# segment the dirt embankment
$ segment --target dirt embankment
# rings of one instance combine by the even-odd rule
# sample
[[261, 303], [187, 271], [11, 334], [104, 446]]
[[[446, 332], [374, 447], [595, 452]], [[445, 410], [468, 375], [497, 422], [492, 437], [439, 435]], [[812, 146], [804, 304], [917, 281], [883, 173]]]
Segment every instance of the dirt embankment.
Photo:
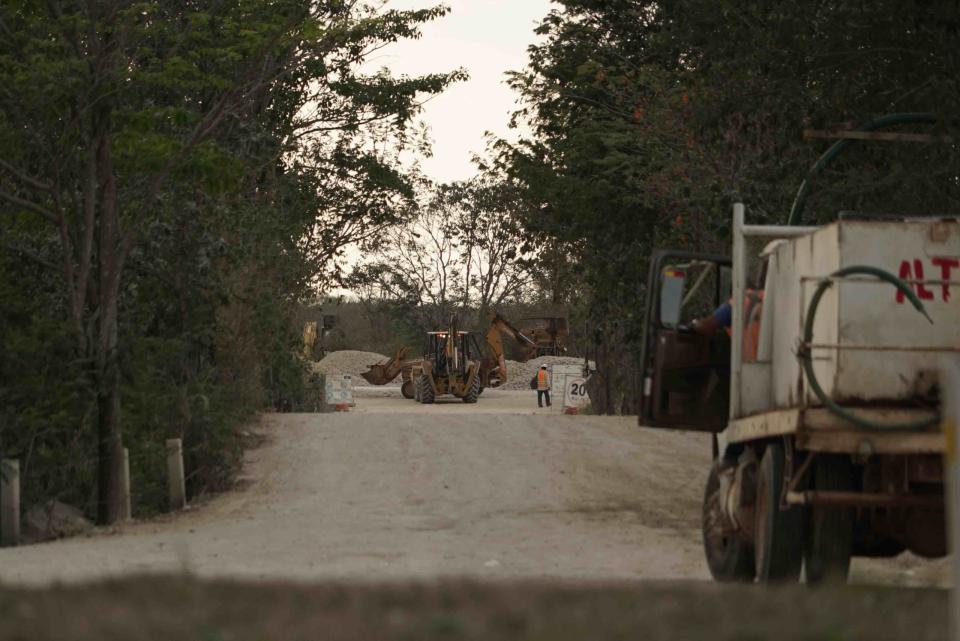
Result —
[[232, 641], [323, 638], [327, 641], [437, 639], [448, 641], [565, 641], [577, 639], [684, 641], [941, 641], [947, 638], [947, 591], [870, 588], [812, 591], [799, 587], [772, 589], [699, 583], [573, 584], [445, 582], [437, 584], [352, 585], [252, 584], [205, 582], [184, 578], [132, 579], [103, 585], [33, 591], [0, 590], [0, 639], [99, 641], [103, 639], [228, 639]]

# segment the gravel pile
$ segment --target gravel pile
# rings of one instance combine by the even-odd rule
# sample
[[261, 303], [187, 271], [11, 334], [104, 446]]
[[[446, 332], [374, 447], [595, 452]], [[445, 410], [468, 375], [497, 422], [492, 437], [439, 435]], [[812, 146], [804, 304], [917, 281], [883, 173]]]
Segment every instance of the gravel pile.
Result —
[[386, 356], [372, 352], [349, 350], [331, 352], [321, 360], [312, 364], [314, 372], [330, 375], [348, 374], [354, 376], [354, 385], [366, 385], [365, 381], [360, 378], [360, 374], [369, 370], [371, 365], [387, 360]]
[[529, 382], [536, 374], [541, 365], [583, 365], [583, 358], [564, 356], [542, 356], [523, 363], [510, 360], [506, 360], [508, 379], [507, 383], [498, 389], [511, 390], [522, 390], [529, 389]]
[[[312, 364], [314, 372], [331, 375], [348, 374], [354, 376], [354, 386], [364, 386], [369, 384], [359, 376], [374, 364], [385, 361], [389, 357], [373, 352], [350, 350], [330, 352], [326, 357]], [[583, 358], [564, 356], [542, 356], [523, 363], [510, 360], [506, 361], [508, 372], [508, 382], [499, 389], [508, 390], [529, 390], [529, 382], [535, 375], [541, 365], [582, 365]], [[400, 385], [399, 376], [390, 385]]]

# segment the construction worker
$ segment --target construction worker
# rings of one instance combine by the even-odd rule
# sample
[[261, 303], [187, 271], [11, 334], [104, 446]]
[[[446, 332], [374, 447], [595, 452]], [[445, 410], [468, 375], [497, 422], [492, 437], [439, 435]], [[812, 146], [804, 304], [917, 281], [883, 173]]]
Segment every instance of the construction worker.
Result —
[[[760, 272], [757, 281], [757, 289], [746, 289], [744, 293], [743, 309], [744, 313], [743, 319], [744, 325], [742, 357], [744, 361], [756, 361], [758, 352], [761, 318], [767, 267], [767, 258], [782, 241], [769, 242], [761, 254]], [[732, 299], [718, 307], [710, 316], [693, 321], [691, 329], [702, 335], [711, 335], [723, 328], [732, 337], [732, 320], [733, 312]]]
[[[747, 289], [744, 294], [743, 308], [744, 312], [743, 361], [756, 361], [759, 342], [760, 325], [763, 297], [763, 290]], [[702, 335], [710, 335], [722, 329], [732, 336], [732, 300], [721, 305], [708, 317], [694, 321], [692, 325], [693, 330]]]
[[545, 398], [547, 407], [551, 407], [550, 390], [550, 378], [548, 369], [546, 365], [541, 365], [537, 373], [536, 382], [538, 407], [543, 407], [543, 401]]

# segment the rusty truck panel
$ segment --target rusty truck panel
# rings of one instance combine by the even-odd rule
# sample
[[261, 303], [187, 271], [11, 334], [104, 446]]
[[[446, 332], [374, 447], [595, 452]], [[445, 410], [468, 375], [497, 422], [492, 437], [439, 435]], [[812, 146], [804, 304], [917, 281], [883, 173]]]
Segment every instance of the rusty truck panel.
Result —
[[855, 265], [868, 265], [884, 269], [909, 283], [923, 303], [933, 323], [916, 311], [894, 287], [873, 278], [853, 277], [839, 281], [824, 295], [817, 312], [813, 345], [814, 369], [825, 392], [836, 402], [857, 405], [924, 403], [932, 399], [936, 389], [936, 354], [960, 353], [960, 224], [956, 221], [927, 220], [903, 222], [839, 221], [806, 236], [781, 244], [770, 258], [767, 291], [762, 323], [770, 326], [769, 362], [759, 366], [769, 368], [770, 397], [747, 403], [745, 413], [818, 404], [804, 379], [796, 353], [809, 303], [818, 282], [836, 270]]

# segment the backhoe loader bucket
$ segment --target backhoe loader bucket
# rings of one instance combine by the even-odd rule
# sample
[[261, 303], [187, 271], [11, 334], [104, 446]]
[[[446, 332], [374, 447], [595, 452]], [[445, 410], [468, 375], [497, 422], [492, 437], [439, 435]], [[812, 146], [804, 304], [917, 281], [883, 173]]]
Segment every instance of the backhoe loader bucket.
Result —
[[409, 351], [409, 347], [401, 347], [392, 358], [372, 366], [368, 371], [360, 375], [369, 383], [373, 385], [385, 385], [400, 375], [404, 361]]

